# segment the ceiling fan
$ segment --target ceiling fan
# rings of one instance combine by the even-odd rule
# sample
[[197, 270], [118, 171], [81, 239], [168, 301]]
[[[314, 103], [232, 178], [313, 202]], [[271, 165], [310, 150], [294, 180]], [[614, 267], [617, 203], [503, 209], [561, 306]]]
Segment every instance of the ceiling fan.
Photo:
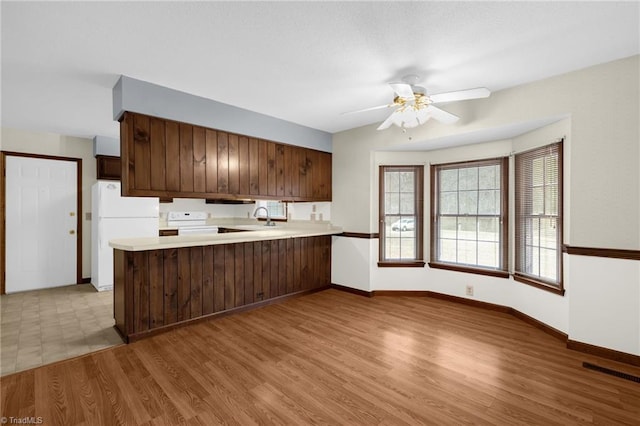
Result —
[[444, 124], [451, 124], [457, 121], [459, 117], [435, 106], [434, 104], [488, 97], [491, 92], [485, 87], [428, 95], [425, 88], [417, 85], [419, 78], [416, 74], [403, 77], [402, 82], [389, 83], [395, 94], [393, 103], [351, 112], [356, 113], [386, 108], [395, 108], [389, 116], [376, 130], [383, 130], [394, 124], [403, 129], [417, 127], [432, 118]]

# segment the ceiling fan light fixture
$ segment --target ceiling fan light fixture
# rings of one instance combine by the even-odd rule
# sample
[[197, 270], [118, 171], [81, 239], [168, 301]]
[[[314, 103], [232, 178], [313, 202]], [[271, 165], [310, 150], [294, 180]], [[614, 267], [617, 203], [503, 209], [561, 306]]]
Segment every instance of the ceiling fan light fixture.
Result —
[[440, 103], [485, 98], [489, 96], [491, 92], [487, 88], [483, 87], [429, 95], [424, 87], [416, 86], [420, 78], [416, 75], [408, 75], [403, 78], [403, 82], [389, 83], [395, 95], [391, 104], [374, 107], [353, 112], [361, 112], [375, 110], [383, 108], [396, 108], [376, 130], [385, 130], [393, 124], [404, 130], [424, 124], [432, 118], [437, 121], [444, 124], [452, 124], [459, 120], [457, 116], [434, 105]]
[[419, 124], [423, 124], [427, 122], [431, 117], [431, 115], [425, 106], [424, 108], [418, 109], [416, 112], [416, 116], [419, 123]]
[[396, 110], [392, 115], [392, 123], [397, 126], [401, 128], [414, 128], [422, 124], [428, 120], [429, 116], [428, 112], [423, 109], [412, 107], [407, 107]]

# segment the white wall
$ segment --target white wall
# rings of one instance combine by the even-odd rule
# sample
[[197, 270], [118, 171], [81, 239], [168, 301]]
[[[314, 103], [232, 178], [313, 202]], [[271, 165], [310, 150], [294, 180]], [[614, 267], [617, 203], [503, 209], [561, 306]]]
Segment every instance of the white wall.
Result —
[[[333, 223], [348, 232], [377, 232], [377, 169], [379, 164], [420, 164], [439, 163], [501, 156], [550, 143], [565, 136], [564, 153], [565, 198], [564, 207], [564, 243], [576, 246], [640, 250], [640, 134], [639, 57], [635, 56], [495, 93], [490, 98], [445, 105], [446, 109], [463, 117], [457, 125], [447, 126], [432, 122], [404, 133], [395, 127], [377, 132], [374, 125], [335, 134], [333, 142]], [[362, 289], [379, 290], [430, 290], [463, 297], [465, 285], [474, 285], [474, 299], [512, 307], [568, 334], [570, 339], [640, 355], [640, 267], [637, 261], [592, 258], [564, 255], [566, 296], [562, 297], [512, 280], [427, 268], [377, 268], [377, 250], [369, 250], [370, 258], [362, 260], [368, 251], [341, 241], [347, 238], [337, 237], [334, 246], [334, 283]], [[444, 137], [486, 131], [516, 123], [540, 120], [549, 117], [569, 117], [538, 130], [506, 140], [424, 152], [382, 152], [415, 141], [423, 142]], [[429, 175], [425, 172], [425, 216], [429, 211]], [[425, 257], [429, 256], [429, 225], [425, 222]], [[376, 239], [368, 246], [378, 246]]]
[[327, 222], [331, 221], [331, 212], [332, 202], [296, 202], [294, 203], [288, 203], [287, 209], [290, 219], [294, 221], [318, 221]]
[[8, 128], [1, 128], [1, 135], [2, 141], [1, 145], [3, 150], [9, 151], [76, 158], [82, 158], [82, 258], [82, 278], [89, 278], [91, 271], [91, 223], [87, 218], [86, 213], [91, 211], [91, 187], [96, 181], [96, 163], [93, 153], [93, 141], [89, 139], [66, 136], [49, 133], [33, 132]]
[[577, 341], [610, 348], [624, 352], [640, 355], [640, 319], [638, 314], [640, 310], [640, 261], [579, 256], [565, 256], [569, 260], [565, 264], [571, 283], [571, 291], [569, 301], [569, 316], [570, 320], [568, 333], [570, 338]]
[[[637, 122], [640, 114], [639, 90], [640, 56], [624, 59], [494, 93], [489, 98], [448, 104], [444, 108], [463, 117], [456, 125], [446, 126], [433, 121], [404, 133], [394, 126], [384, 131], [376, 131], [376, 124], [335, 134], [333, 140], [333, 175], [334, 181], [333, 202], [333, 217], [335, 222], [352, 231], [368, 232], [375, 223], [368, 220], [372, 193], [369, 186], [371, 169], [371, 152], [407, 143], [409, 138], [416, 142], [499, 127], [549, 117], [571, 116], [571, 135], [576, 142], [572, 148], [570, 162], [575, 185], [569, 195], [572, 208], [569, 227], [575, 232], [570, 243], [577, 246], [637, 249], [640, 245], [640, 221], [626, 219], [640, 217], [640, 127]], [[608, 225], [593, 228], [592, 221]]]
[[377, 249], [377, 240], [373, 240], [360, 238], [336, 237], [332, 237], [332, 265], [331, 269], [332, 277], [332, 283], [341, 285], [369, 292], [373, 290], [371, 273], [372, 265], [372, 260]]

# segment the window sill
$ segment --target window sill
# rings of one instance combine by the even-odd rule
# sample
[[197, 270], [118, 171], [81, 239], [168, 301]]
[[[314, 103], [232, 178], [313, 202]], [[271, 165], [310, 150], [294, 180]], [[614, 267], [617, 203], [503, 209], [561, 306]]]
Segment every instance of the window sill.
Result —
[[514, 280], [549, 292], [562, 296], [564, 296], [566, 290], [560, 285], [555, 285], [539, 280], [533, 278], [529, 276], [523, 275], [519, 273], [514, 273], [513, 276]]
[[444, 263], [434, 262], [429, 262], [429, 267], [436, 269], [442, 269], [460, 272], [470, 273], [490, 276], [502, 278], [508, 278], [509, 274], [507, 271], [488, 269], [475, 268], [471, 267], [457, 265]]
[[377, 265], [379, 267], [423, 267], [425, 266], [425, 262], [423, 261], [379, 261]]

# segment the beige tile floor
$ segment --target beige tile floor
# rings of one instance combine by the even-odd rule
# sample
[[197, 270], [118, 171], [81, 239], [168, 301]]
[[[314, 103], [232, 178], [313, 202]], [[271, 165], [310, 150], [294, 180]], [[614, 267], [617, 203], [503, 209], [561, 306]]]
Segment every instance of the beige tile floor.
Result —
[[123, 343], [113, 326], [113, 295], [111, 291], [97, 292], [91, 284], [82, 284], [49, 289], [39, 290], [0, 296], [0, 374], [1, 376], [84, 354]]

